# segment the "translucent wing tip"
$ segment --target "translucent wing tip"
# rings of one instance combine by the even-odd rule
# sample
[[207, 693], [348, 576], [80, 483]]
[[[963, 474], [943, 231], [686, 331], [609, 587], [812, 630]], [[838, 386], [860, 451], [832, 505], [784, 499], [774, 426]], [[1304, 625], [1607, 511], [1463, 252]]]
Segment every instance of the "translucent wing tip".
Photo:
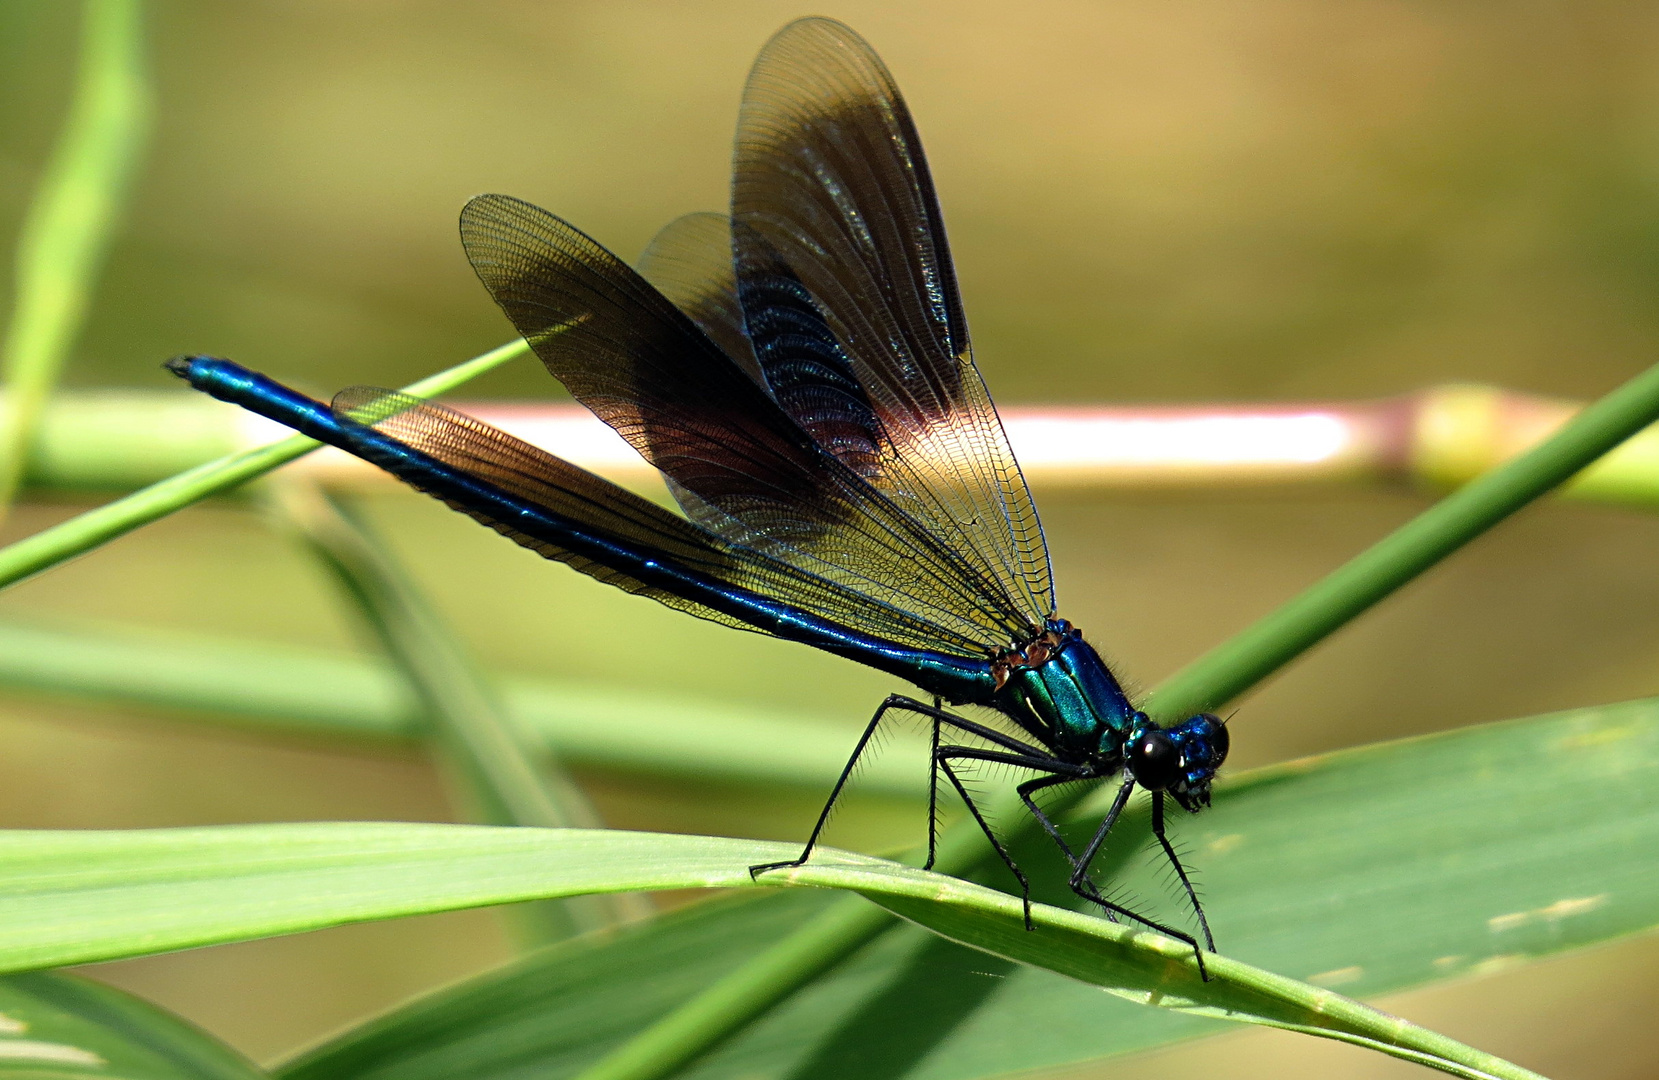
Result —
[[824, 16], [813, 16], [794, 20], [779, 30], [763, 45], [751, 70], [749, 90], [754, 91], [757, 77], [770, 69], [782, 68], [790, 79], [808, 78], [821, 85], [823, 80], [811, 77], [814, 72], [826, 73], [837, 68], [873, 72], [884, 90], [897, 97], [896, 85], [885, 65], [869, 42], [845, 23]]
[[845, 23], [827, 16], [807, 16], [792, 20], [772, 35], [762, 50], [762, 55], [776, 44], [792, 40], [810, 40], [814, 38], [828, 42], [846, 42], [855, 44], [867, 51], [873, 51], [863, 37]]

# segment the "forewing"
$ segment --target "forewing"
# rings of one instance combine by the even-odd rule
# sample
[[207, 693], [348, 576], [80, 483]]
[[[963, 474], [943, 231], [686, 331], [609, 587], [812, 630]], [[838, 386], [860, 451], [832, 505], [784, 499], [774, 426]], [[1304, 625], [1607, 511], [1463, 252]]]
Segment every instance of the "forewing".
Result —
[[[684, 313], [767, 393], [771, 392], [744, 328], [742, 311], [736, 292], [729, 217], [708, 212], [685, 214], [662, 228], [647, 246], [637, 263], [639, 274]], [[672, 496], [691, 519], [719, 534], [746, 533], [746, 528], [672, 478], [664, 476]]]
[[[733, 544], [748, 547], [870, 599], [871, 606], [935, 627], [935, 639], [895, 638], [907, 644], [976, 656], [1031, 632], [1032, 621], [978, 564], [945, 545], [811, 438], [761, 386], [662, 294], [594, 241], [558, 218], [522, 201], [488, 194], [472, 200], [462, 213], [462, 239], [481, 280], [549, 369], [584, 404], [622, 435], [681, 490], [693, 519]], [[874, 622], [852, 625], [882, 633]]]
[[[846, 356], [875, 413], [884, 450], [870, 480], [945, 543], [988, 567], [1028, 618], [1039, 622], [1054, 611], [1048, 555], [1032, 500], [973, 358], [932, 180], [910, 114], [884, 65], [854, 32], [834, 20], [812, 18], [790, 23], [767, 43], [751, 72], [744, 94], [734, 165], [733, 212], [739, 294], [751, 319], [744, 276], [746, 265], [778, 257], [803, 284]], [[749, 237], [762, 240], [768, 249], [751, 257]]]
[[733, 221], [737, 293], [746, 332], [766, 384], [778, 404], [823, 449], [861, 477], [871, 480], [880, 474], [882, 458], [891, 455], [884, 431], [843, 347], [809, 291], [780, 252], [755, 231]]

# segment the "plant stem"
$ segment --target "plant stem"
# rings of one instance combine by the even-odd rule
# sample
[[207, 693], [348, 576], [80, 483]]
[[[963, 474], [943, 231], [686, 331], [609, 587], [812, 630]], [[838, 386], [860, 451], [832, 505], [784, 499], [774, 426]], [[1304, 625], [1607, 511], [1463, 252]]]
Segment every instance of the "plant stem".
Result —
[[[531, 747], [503, 709], [495, 691], [459, 641], [386, 548], [357, 517], [309, 483], [298, 481], [278, 485], [274, 506], [337, 581], [420, 700], [433, 737], [461, 777], [485, 824], [559, 828], [603, 828], [598, 812], [549, 753]], [[651, 914], [650, 901], [642, 894], [621, 893], [608, 896], [593, 895], [511, 906], [531, 945], [541, 945]]]
[[77, 86], [66, 122], [23, 222], [16, 257], [16, 291], [12, 316], [0, 354], [5, 393], [0, 405], [0, 520], [5, 515], [18, 489], [41, 413], [83, 321], [96, 275], [107, 248], [149, 121], [150, 93], [144, 68], [139, 0], [87, 0], [83, 7]]
[[[12, 585], [210, 496], [222, 493], [267, 473], [320, 447], [318, 441], [296, 434], [267, 445], [232, 454], [183, 472], [0, 549], [0, 588]], [[523, 340], [517, 340], [405, 387], [404, 392], [422, 397], [439, 395], [530, 351]]]
[[1254, 687], [1385, 597], [1527, 504], [1559, 486], [1581, 470], [1650, 424], [1659, 413], [1659, 368], [1647, 370], [1576, 415], [1547, 440], [1459, 489], [1240, 633], [1199, 658], [1160, 684], [1141, 706], [1157, 719], [1170, 721], [1229, 702]]
[[[1160, 717], [1177, 717], [1205, 706], [1216, 708], [1253, 687], [1355, 617], [1521, 507], [1548, 492], [1659, 417], [1659, 366], [1652, 367], [1591, 405], [1544, 442], [1447, 497], [1298, 596], [1164, 682], [1149, 696]], [[859, 921], [837, 906], [696, 996], [581, 1073], [574, 1080], [654, 1080], [665, 1077], [727, 1038], [893, 924], [890, 919]], [[989, 854], [974, 824], [965, 822], [947, 831], [941, 842], [935, 869], [958, 876], [981, 864]], [[1035, 827], [1010, 798], [991, 819], [1008, 821], [1007, 832], [1017, 837]], [[1060, 814], [1090, 794], [1086, 788], [1068, 794], [1052, 811]], [[810, 953], [812, 965], [790, 960]], [[1463, 1047], [1489, 1064], [1488, 1056]], [[1476, 1068], [1472, 1059], [1457, 1066]]]

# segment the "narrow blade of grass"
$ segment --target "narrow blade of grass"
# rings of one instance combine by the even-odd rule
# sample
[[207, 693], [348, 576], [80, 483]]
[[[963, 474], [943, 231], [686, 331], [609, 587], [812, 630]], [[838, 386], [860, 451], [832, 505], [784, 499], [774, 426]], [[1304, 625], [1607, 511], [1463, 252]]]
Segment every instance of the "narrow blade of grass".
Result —
[[[1477, 727], [1325, 755], [1234, 777], [1210, 815], [1193, 821], [1182, 837], [1203, 855], [1219, 934], [1232, 955], [1269, 969], [1366, 997], [1427, 986], [1603, 943], [1659, 926], [1659, 892], [1652, 869], [1659, 852], [1659, 811], [1651, 797], [1659, 767], [1659, 701], [1642, 701]], [[1052, 974], [966, 952], [908, 927], [892, 931], [691, 1069], [691, 1076], [783, 1077], [858, 1075], [858, 1062], [881, 1061], [884, 1076], [963, 1080], [1070, 1067], [1216, 1032], [1221, 1026], [1194, 1013], [1133, 1006]], [[779, 896], [668, 916], [667, 929], [642, 927], [606, 944], [564, 948], [414, 1002], [306, 1054], [282, 1070], [287, 1080], [438, 1080], [453, 1075], [502, 1080], [527, 1073], [571, 1076], [679, 1009], [809, 924], [821, 910]], [[1158, 894], [1155, 866], [1127, 875], [1126, 888]], [[1033, 840], [1028, 867], [1054, 869]], [[969, 930], [928, 923], [961, 939]], [[1050, 873], [1049, 897], [1065, 895]], [[737, 943], [752, 923], [758, 940]]]
[[[1215, 810], [1228, 841], [1222, 871], [1240, 875], [1269, 910], [1240, 911], [1262, 942], [1304, 950], [1300, 962], [1362, 972], [1370, 964], [1381, 982], [1454, 976], [1492, 956], [1554, 951], [1654, 925], [1659, 903], [1647, 869], [1659, 852], [1659, 811], [1634, 812], [1659, 766], [1659, 707], [1649, 702], [1393, 743], [1269, 770], [1235, 783], [1239, 796]], [[0, 833], [0, 967], [80, 962], [434, 910], [615, 889], [751, 886], [746, 865], [787, 853], [788, 845], [703, 837], [447, 826], [339, 823], [126, 832]], [[880, 860], [827, 850], [820, 861], [766, 880], [858, 891], [955, 941], [1185, 1014], [1269, 1024], [1357, 1043], [1462, 1075], [1527, 1076], [1523, 1071], [1321, 989], [1229, 959], [1213, 958], [1210, 983], [1199, 981], [1191, 950], [1179, 943], [1058, 908], [1038, 906], [1036, 933], [1024, 931], [1019, 900], [989, 888]], [[1351, 857], [1340, 857], [1309, 825], [1341, 836]], [[1624, 807], [1617, 829], [1604, 828], [1610, 807]], [[1391, 918], [1406, 934], [1380, 934]], [[1464, 957], [1466, 967], [1447, 966], [1445, 955]], [[1583, 894], [1569, 912], [1562, 894]]]
[[[600, 828], [603, 824], [592, 804], [549, 752], [531, 749], [505, 712], [494, 690], [447, 625], [367, 527], [311, 483], [281, 484], [271, 502], [286, 524], [296, 530], [339, 585], [420, 700], [432, 735], [485, 823], [544, 828]], [[631, 893], [611, 896], [584, 896], [515, 907], [516, 921], [533, 947], [651, 914], [650, 902]]]
[[[788, 844], [664, 834], [378, 823], [318, 823], [115, 832], [17, 832], [0, 836], [0, 921], [9, 931], [0, 948], [0, 967], [33, 967], [216, 943], [409, 914], [598, 892], [693, 887], [755, 887], [746, 867], [785, 855]], [[1482, 1075], [1453, 1067], [1461, 1059], [1487, 1061], [1487, 1056], [1332, 993], [1230, 960], [1215, 959], [1208, 982], [1200, 980], [1195, 959], [1185, 945], [1075, 912], [1036, 904], [1033, 931], [1025, 931], [1020, 901], [986, 887], [874, 858], [827, 850], [819, 861], [775, 877], [787, 883], [858, 891], [973, 946], [1068, 975], [1162, 1007], [1340, 1037], [1408, 1054], [1464, 1076]], [[1527, 1077], [1525, 1070], [1497, 1067], [1483, 1075]]]
[[140, 5], [137, 0], [85, 0], [76, 90], [64, 127], [23, 222], [16, 257], [16, 292], [12, 314], [0, 352], [4, 393], [0, 400], [0, 520], [16, 495], [41, 413], [83, 322], [95, 280], [112, 235], [148, 125], [151, 97], [144, 64]]
[[[0, 686], [16, 692], [164, 710], [172, 717], [235, 725], [277, 735], [362, 740], [416, 740], [423, 736], [418, 704], [394, 669], [380, 661], [264, 642], [91, 624], [0, 620]], [[850, 736], [847, 727], [811, 714], [761, 709], [754, 704], [577, 681], [562, 681], [489, 673], [514, 724], [539, 744], [574, 764], [690, 779], [827, 790], [842, 770]], [[857, 782], [863, 791], [925, 799], [925, 776], [915, 763], [925, 759], [927, 742], [911, 733], [895, 732], [892, 750], [863, 765]]]
[[[223, 457], [170, 478], [0, 549], [0, 588], [6, 587], [96, 548], [127, 533], [202, 500], [238, 487], [320, 447], [318, 441], [296, 434], [267, 445]], [[528, 346], [520, 339], [405, 387], [404, 392], [419, 396], [437, 396], [528, 352]]]
[[1532, 501], [1550, 492], [1659, 417], [1659, 369], [1656, 365], [1584, 409], [1545, 441], [1451, 494], [1257, 622], [1171, 676], [1154, 690], [1142, 707], [1158, 719], [1171, 721], [1233, 701], [1411, 580]]
[[[1617, 938], [1659, 925], [1659, 808], [1650, 797], [1659, 768], [1659, 702], [1648, 701], [1473, 728], [1333, 754], [1237, 777], [1194, 842], [1211, 853], [1211, 886], [1233, 902], [1218, 911], [1217, 930], [1246, 958], [1370, 994], [1420, 985]], [[105, 959], [434, 910], [611, 889], [752, 886], [746, 866], [788, 851], [788, 845], [713, 838], [452, 826], [337, 823], [122, 832], [0, 832], [0, 970]], [[875, 859], [832, 851], [782, 880], [861, 892], [952, 939], [1188, 1016], [1247, 1019], [1345, 1039], [1421, 1060], [1442, 1055], [1462, 1075], [1525, 1075], [1312, 986], [1216, 957], [1212, 984], [1198, 981], [1191, 952], [1178, 943], [1059, 909], [1041, 908], [1039, 934], [1022, 930], [1017, 899], [976, 885]], [[972, 1030], [983, 1043], [964, 1078], [1037, 1067], [1150, 1044], [1133, 1023], [1069, 1025], [1064, 1032], [988, 1034], [930, 1003], [907, 1021], [904, 1002], [877, 996], [889, 1024], [928, 1024], [941, 1035]], [[815, 1033], [785, 1040], [797, 1050], [840, 1038], [869, 1042], [869, 1026], [804, 1007]], [[458, 1045], [493, 1048], [498, 1040], [481, 1032]], [[1029, 1017], [1000, 989], [997, 1009]], [[656, 974], [617, 969], [623, 983]], [[1050, 986], [1044, 1005], [1065, 1012]], [[432, 1028], [417, 1023], [416, 1049]], [[467, 1068], [466, 1075], [492, 1080], [488, 1070]]]

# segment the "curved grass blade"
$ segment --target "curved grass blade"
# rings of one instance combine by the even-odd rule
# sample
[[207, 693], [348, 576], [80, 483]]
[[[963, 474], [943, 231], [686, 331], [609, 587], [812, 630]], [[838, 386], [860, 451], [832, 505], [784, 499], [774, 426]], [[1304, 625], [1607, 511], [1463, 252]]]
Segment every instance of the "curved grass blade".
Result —
[[[1659, 889], [1651, 869], [1659, 860], [1659, 699], [1488, 725], [1327, 755], [1234, 777], [1191, 840], [1207, 857], [1209, 892], [1225, 899], [1217, 928], [1237, 956], [1259, 966], [1367, 998], [1500, 969], [1659, 927]], [[907, 927], [893, 929], [687, 1070], [689, 1080], [737, 1075], [763, 1080], [848, 1075], [964, 1080], [1068, 1066], [1215, 1033], [1221, 1025], [1192, 1012], [1138, 1008], [1046, 971], [993, 961]], [[429, 1080], [463, 1072], [476, 1080], [504, 1080], [524, 1067], [563, 1077], [634, 1045], [625, 1024], [599, 1026], [585, 1039], [561, 1028], [564, 1009], [620, 1010], [647, 1031], [729, 977], [848, 907], [846, 900], [783, 917], [768, 906], [786, 899], [759, 898], [736, 909], [716, 905], [674, 916], [699, 921], [718, 955], [702, 955], [691, 936], [644, 971], [623, 952], [553, 952], [414, 1003], [293, 1063], [294, 1080], [358, 1076]], [[561, 990], [539, 995], [537, 979], [557, 982], [582, 963], [581, 1005]], [[764, 945], [726, 951], [725, 943], [751, 917], [765, 927]], [[978, 923], [934, 927], [962, 937]], [[430, 1030], [446, 1031], [445, 1049], [426, 1042]], [[506, 1014], [495, 1011], [503, 993], [516, 1003]]]
[[[1211, 889], [1230, 898], [1221, 929], [1238, 944], [1235, 955], [1369, 994], [1395, 990], [1603, 941], [1659, 925], [1659, 896], [1650, 867], [1659, 864], [1659, 702], [1648, 701], [1470, 729], [1340, 753], [1266, 770], [1235, 780], [1196, 841], [1212, 851]], [[426, 825], [316, 824], [125, 832], [0, 833], [0, 965], [10, 968], [89, 961], [426, 911], [601, 890], [750, 884], [745, 868], [786, 846], [716, 838]], [[1465, 1074], [1523, 1075], [1312, 986], [1218, 957], [1211, 984], [1197, 980], [1190, 953], [1178, 944], [1057, 908], [1044, 908], [1037, 934], [1020, 930], [1017, 900], [977, 885], [845, 852], [783, 875], [790, 883], [856, 890], [957, 941], [1186, 1013], [1294, 1027], [1404, 1054], [1447, 1057]], [[1037, 1050], [1050, 1060], [1001, 1061], [1003, 1072], [1113, 1052], [1110, 1044], [1056, 1046], [1079, 1036], [1045, 1032]], [[1098, 1025], [1066, 1025], [1101, 1040]], [[949, 1032], [948, 1016], [930, 1020]]]
[[[0, 923], [9, 929], [0, 947], [0, 969], [16, 970], [150, 953], [403, 915], [536, 899], [643, 889], [754, 886], [748, 866], [787, 854], [787, 844], [647, 833], [376, 823], [321, 823], [101, 832], [15, 832], [0, 837]], [[769, 876], [774, 882], [858, 891], [925, 925], [936, 921], [976, 947], [1048, 968], [1070, 957], [1058, 971], [1158, 1004], [1227, 1019], [1289, 1027], [1427, 1057], [1486, 1061], [1478, 1052], [1336, 995], [1233, 961], [1212, 965], [1209, 982], [1202, 981], [1190, 947], [1046, 904], [1034, 907], [1035, 931], [1024, 931], [1020, 901], [984, 886], [852, 853], [826, 851], [817, 862]], [[1488, 1075], [1522, 1077], [1525, 1071], [1497, 1069]], [[970, 911], [965, 923], [948, 908]]]
[[[551, 898], [622, 891], [755, 886], [746, 867], [786, 853], [787, 843], [615, 831], [375, 822], [329, 822], [146, 830], [0, 831], [0, 973], [150, 954], [415, 914]], [[836, 861], [884, 866], [884, 860], [836, 852]]]
[[1135, 1002], [1199, 1016], [1259, 1024], [1347, 1042], [1473, 1080], [1495, 1077], [1538, 1078], [1535, 1073], [1327, 990], [1222, 957], [1208, 961], [1209, 982], [1193, 979], [1191, 947], [1159, 936], [1150, 944], [1164, 955], [1164, 968], [1145, 963], [1143, 934], [1091, 916], [1044, 905], [1033, 909], [1034, 930], [1027, 930], [1022, 903], [1001, 893], [994, 919], [986, 896], [964, 917], [962, 897], [928, 890], [927, 883], [915, 882], [911, 891], [866, 893], [883, 906], [949, 939], [999, 957], [1057, 972]]
[[0, 1080], [88, 1080], [118, 1077], [128, 1080], [258, 1080], [267, 1074], [226, 1045], [177, 1016], [114, 988], [59, 973], [36, 972], [0, 977]]

